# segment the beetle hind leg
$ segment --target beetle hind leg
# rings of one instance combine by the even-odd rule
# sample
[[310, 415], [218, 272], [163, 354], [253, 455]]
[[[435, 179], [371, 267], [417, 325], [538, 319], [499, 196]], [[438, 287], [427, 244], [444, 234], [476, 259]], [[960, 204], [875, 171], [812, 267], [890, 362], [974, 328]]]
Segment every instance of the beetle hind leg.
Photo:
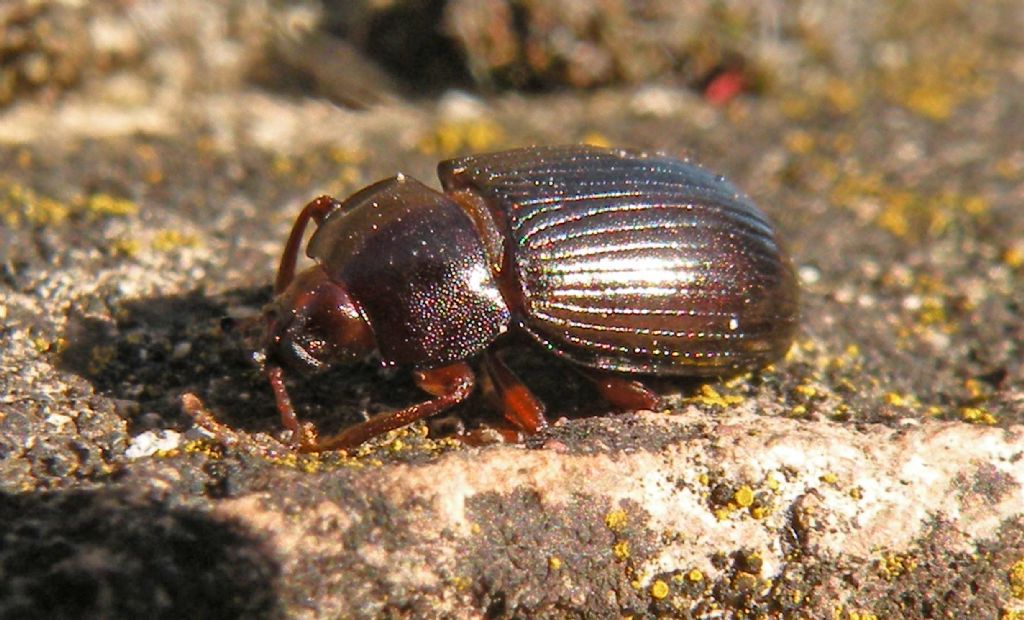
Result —
[[599, 371], [580, 369], [581, 374], [591, 381], [604, 399], [617, 409], [623, 411], [646, 410], [655, 410], [661, 406], [661, 398], [653, 391], [638, 380], [627, 378], [616, 374]]

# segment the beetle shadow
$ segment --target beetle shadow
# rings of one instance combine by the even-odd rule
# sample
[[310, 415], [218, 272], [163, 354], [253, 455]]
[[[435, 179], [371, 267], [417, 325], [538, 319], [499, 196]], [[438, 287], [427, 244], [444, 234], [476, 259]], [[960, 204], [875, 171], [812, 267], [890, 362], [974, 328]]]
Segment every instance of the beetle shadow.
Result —
[[15, 494], [0, 492], [0, 520], [4, 525], [4, 543], [0, 550], [0, 616], [7, 618], [106, 618], [167, 617], [274, 618], [284, 617], [279, 585], [282, 567], [258, 537], [241, 525], [184, 507], [174, 507], [118, 487], [92, 490], [52, 491]]
[[[124, 302], [108, 313], [114, 318], [100, 318], [75, 311], [70, 315], [57, 365], [90, 381], [97, 392], [112, 399], [119, 414], [128, 421], [130, 435], [153, 429], [187, 429], [193, 422], [182, 410], [181, 395], [193, 392], [219, 421], [238, 431], [277, 434], [282, 430], [277, 409], [268, 382], [252, 358], [252, 345], [238, 325], [225, 318], [241, 309], [255, 316], [271, 296], [270, 287], [235, 288], [213, 296], [200, 289], [177, 295], [147, 297]], [[429, 398], [413, 382], [412, 373], [404, 369], [385, 370], [370, 360], [312, 376], [286, 375], [286, 380], [295, 409], [302, 420], [314, 423], [322, 434], [332, 434], [377, 413], [399, 409]], [[593, 386], [567, 363], [521, 341], [508, 348], [504, 358], [525, 384], [547, 406], [548, 419], [594, 417], [614, 411]], [[449, 415], [469, 428], [492, 425], [507, 426], [492, 401], [478, 388], [466, 402], [452, 409]], [[689, 392], [700, 382], [643, 379], [660, 393]], [[443, 424], [436, 432], [445, 433]]]
[[[274, 398], [263, 373], [252, 359], [252, 351], [241, 330], [225, 317], [239, 308], [255, 315], [271, 296], [270, 287], [238, 288], [214, 295], [198, 289], [180, 295], [156, 296], [123, 302], [109, 312], [113, 318], [100, 318], [72, 311], [64, 337], [65, 344], [56, 361], [58, 367], [82, 377], [92, 384], [96, 392], [112, 399], [119, 414], [128, 421], [130, 434], [161, 428], [187, 429], [193, 421], [182, 412], [181, 395], [195, 393], [219, 421], [239, 431], [278, 433], [281, 428]], [[423, 400], [425, 396], [414, 384], [408, 372], [383, 371], [370, 362], [307, 377], [291, 374], [286, 377], [292, 401], [300, 417], [317, 425], [325, 433], [332, 433], [376, 413], [395, 409]]]

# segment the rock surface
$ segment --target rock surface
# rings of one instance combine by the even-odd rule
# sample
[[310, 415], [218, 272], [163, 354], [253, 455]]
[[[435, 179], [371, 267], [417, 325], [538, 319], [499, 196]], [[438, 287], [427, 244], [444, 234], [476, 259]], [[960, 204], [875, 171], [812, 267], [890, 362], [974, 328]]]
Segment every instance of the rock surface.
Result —
[[[515, 84], [611, 85], [587, 92], [473, 93], [454, 86], [501, 86], [505, 76], [471, 3], [358, 3], [370, 12], [282, 8], [270, 3], [12, 3], [0, 8], [0, 220], [0, 617], [577, 617], [1024, 618], [1024, 218], [1023, 11], [1019, 3], [901, 3], [854, 11], [812, 3], [748, 12], [724, 2], [686, 8], [714, 34], [714, 45], [669, 47], [674, 60], [647, 74], [619, 65], [621, 38], [589, 25], [648, 19], [612, 3], [596, 18], [592, 3], [530, 3], [516, 40]], [[686, 154], [729, 176], [774, 218], [788, 242], [804, 287], [802, 328], [787, 358], [760, 372], [715, 383], [664, 382], [665, 411], [612, 415], [573, 371], [533, 350], [518, 352], [510, 362], [549, 407], [554, 427], [520, 445], [465, 446], [448, 438], [453, 427], [493, 422], [487, 403], [472, 401], [448, 418], [393, 433], [352, 452], [299, 457], [283, 447], [270, 392], [234, 328], [266, 303], [282, 243], [301, 204], [322, 192], [343, 196], [398, 170], [434, 185], [438, 159], [526, 144], [582, 141]], [[289, 383], [300, 413], [326, 432], [421, 398], [407, 373], [383, 372], [368, 364]], [[464, 82], [439, 70], [422, 89], [364, 34], [398, 22], [371, 13], [429, 6], [442, 12], [449, 42], [465, 53]], [[185, 393], [196, 394], [228, 432], [216, 436], [195, 427], [180, 405]], [[617, 69], [582, 82], [567, 52], [598, 54]], [[689, 13], [664, 15], [662, 36], [677, 36]], [[46, 36], [56, 25], [73, 34], [62, 41]], [[491, 2], [497, 14], [517, 8], [516, 2]], [[314, 28], [315, 36], [294, 38], [293, 27]]]

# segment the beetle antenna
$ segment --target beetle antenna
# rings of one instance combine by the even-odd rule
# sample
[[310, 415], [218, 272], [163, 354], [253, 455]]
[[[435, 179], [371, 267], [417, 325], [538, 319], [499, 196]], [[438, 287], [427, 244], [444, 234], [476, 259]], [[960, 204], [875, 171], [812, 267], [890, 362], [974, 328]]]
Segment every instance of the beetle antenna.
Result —
[[294, 276], [298, 252], [309, 220], [313, 219], [319, 226], [331, 211], [341, 205], [334, 198], [328, 195], [322, 195], [309, 202], [303, 209], [295, 221], [285, 247], [278, 270], [274, 287], [274, 294], [279, 295], [291, 282]]

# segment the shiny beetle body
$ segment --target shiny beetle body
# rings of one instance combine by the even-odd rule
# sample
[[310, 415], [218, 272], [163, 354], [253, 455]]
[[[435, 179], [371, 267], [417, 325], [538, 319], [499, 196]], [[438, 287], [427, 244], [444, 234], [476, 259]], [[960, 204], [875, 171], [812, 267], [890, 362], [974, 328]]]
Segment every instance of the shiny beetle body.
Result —
[[[542, 406], [498, 358], [494, 345], [508, 329], [524, 332], [545, 349], [578, 365], [612, 403], [622, 408], [654, 406], [658, 400], [631, 375], [720, 376], [757, 368], [783, 355], [790, 343], [797, 319], [797, 288], [791, 264], [766, 216], [726, 180], [690, 163], [662, 156], [584, 146], [521, 149], [449, 160], [439, 165], [443, 194], [402, 175], [376, 183], [340, 203], [326, 196], [311, 202], [297, 220], [281, 263], [264, 339], [268, 372], [286, 426], [295, 431], [299, 448], [307, 451], [351, 447], [375, 435], [445, 409], [464, 399], [473, 390], [474, 376], [466, 362], [477, 358], [508, 419], [521, 430], [534, 433], [545, 425]], [[316, 371], [377, 350], [385, 364], [413, 367], [418, 384], [435, 398], [358, 424], [335, 437], [319, 440], [295, 419], [281, 376], [281, 365]], [[319, 224], [306, 249], [316, 265], [293, 277], [297, 249], [309, 218]]]

